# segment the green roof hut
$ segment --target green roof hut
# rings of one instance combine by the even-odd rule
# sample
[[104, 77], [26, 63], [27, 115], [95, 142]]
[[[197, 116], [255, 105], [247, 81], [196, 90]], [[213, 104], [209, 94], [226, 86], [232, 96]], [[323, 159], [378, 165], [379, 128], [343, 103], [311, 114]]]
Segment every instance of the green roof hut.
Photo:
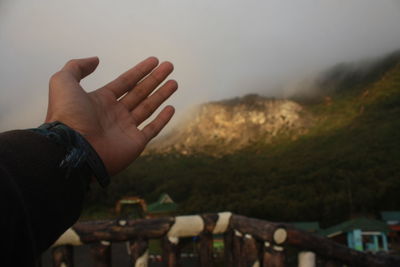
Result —
[[356, 250], [363, 251], [377, 252], [382, 251], [388, 251], [388, 245], [387, 236], [390, 230], [388, 226], [385, 222], [378, 220], [366, 218], [356, 218], [339, 224], [323, 230], [319, 231], [319, 234], [331, 238], [340, 243], [347, 244], [347, 246]]
[[163, 193], [156, 202], [152, 203], [147, 206], [147, 216], [150, 217], [158, 217], [163, 216], [174, 215], [176, 211], [178, 206], [167, 193]]

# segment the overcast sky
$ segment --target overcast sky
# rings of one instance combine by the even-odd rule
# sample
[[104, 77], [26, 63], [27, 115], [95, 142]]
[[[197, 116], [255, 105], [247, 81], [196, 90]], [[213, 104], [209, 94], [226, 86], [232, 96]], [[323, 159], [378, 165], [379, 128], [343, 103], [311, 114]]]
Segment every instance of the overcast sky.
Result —
[[49, 76], [59, 69], [68, 59], [95, 55], [100, 57], [100, 66], [94, 74], [82, 82], [85, 88], [92, 90], [102, 85], [147, 56], [152, 55], [174, 62], [176, 73], [172, 76], [180, 83], [180, 91], [171, 101], [177, 108], [178, 115], [182, 114], [186, 108], [194, 104], [256, 92], [271, 96], [280, 94], [278, 85], [289, 79], [300, 77], [342, 61], [350, 61], [379, 56], [400, 48], [400, 0], [200, 0], [67, 0], [0, 0], [0, 130], [38, 126], [43, 120], [47, 103], [47, 89]]

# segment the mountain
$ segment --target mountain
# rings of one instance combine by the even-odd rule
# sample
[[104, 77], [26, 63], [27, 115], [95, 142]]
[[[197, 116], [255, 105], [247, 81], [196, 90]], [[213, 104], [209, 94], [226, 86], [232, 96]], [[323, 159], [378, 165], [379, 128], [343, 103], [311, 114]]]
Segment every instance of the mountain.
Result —
[[183, 154], [203, 153], [215, 155], [230, 153], [247, 146], [254, 142], [261, 140], [267, 143], [271, 143], [274, 139], [283, 135], [290, 136], [294, 139], [301, 135], [306, 133], [308, 128], [312, 126], [312, 116], [299, 104], [291, 100], [266, 98], [253, 94], [238, 98], [204, 104], [197, 108], [190, 118], [177, 126], [171, 133], [159, 141], [152, 144], [149, 148], [149, 153], [162, 153], [175, 152]]
[[[381, 210], [400, 210], [399, 194], [400, 190], [400, 51], [379, 60], [361, 66], [351, 63], [338, 65], [322, 73], [313, 84], [314, 97], [299, 95], [290, 100], [274, 100], [252, 95], [246, 97], [205, 104], [188, 123], [184, 124], [175, 135], [164, 140], [165, 144], [157, 153], [149, 153], [139, 159], [123, 173], [115, 177], [108, 190], [108, 198], [104, 197], [102, 191], [94, 189], [88, 200], [88, 205], [93, 208], [112, 207], [115, 200], [124, 195], [139, 195], [150, 201], [156, 200], [161, 193], [166, 192], [179, 204], [181, 213], [210, 212], [228, 210], [249, 216], [278, 221], [303, 221], [318, 220], [324, 226], [361, 214], [371, 216], [377, 215]], [[216, 125], [222, 129], [213, 129]]]

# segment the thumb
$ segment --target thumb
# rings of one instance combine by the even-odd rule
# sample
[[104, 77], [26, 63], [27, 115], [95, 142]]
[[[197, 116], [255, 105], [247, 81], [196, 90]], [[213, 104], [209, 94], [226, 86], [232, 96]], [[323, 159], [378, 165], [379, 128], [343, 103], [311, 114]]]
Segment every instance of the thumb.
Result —
[[73, 76], [76, 80], [78, 82], [85, 77], [92, 73], [97, 67], [99, 63], [99, 58], [97, 57], [88, 57], [90, 58], [73, 59], [67, 62], [61, 71], [69, 74]]

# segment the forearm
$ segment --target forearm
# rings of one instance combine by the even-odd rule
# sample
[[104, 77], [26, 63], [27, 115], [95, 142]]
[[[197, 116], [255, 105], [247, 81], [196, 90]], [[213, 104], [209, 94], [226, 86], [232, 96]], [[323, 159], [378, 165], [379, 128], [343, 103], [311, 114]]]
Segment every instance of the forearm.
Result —
[[[87, 172], [76, 171], [67, 177], [66, 172], [68, 170], [59, 167], [61, 162], [65, 156], [66, 152], [63, 146], [58, 145], [42, 135], [30, 131], [25, 130], [21, 131], [13, 131], [0, 134], [0, 162], [2, 166], [3, 173], [1, 173], [2, 185], [6, 183], [5, 179], [11, 179], [15, 186], [13, 193], [21, 202], [22, 208], [17, 211], [24, 214], [11, 215], [17, 219], [21, 217], [27, 218], [27, 226], [32, 234], [32, 240], [18, 240], [21, 242], [33, 242], [36, 249], [36, 254], [40, 253], [53, 243], [61, 234], [77, 220], [80, 214], [83, 201], [89, 185], [88, 179], [90, 174]], [[11, 226], [1, 225], [6, 229]], [[13, 223], [12, 217], [9, 221], [9, 223]], [[22, 232], [27, 229], [21, 229]]]

